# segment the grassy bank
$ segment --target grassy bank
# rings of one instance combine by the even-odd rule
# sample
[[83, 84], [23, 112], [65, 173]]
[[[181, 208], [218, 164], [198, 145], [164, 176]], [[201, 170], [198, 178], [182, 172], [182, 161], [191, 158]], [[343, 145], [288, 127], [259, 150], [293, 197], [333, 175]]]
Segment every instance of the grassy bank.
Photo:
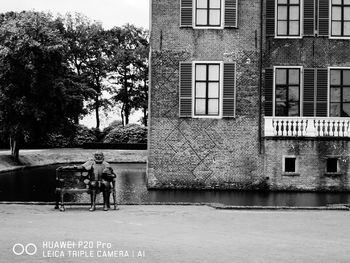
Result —
[[[29, 150], [20, 150], [20, 163], [14, 162], [10, 155], [10, 152], [1, 150], [0, 153], [0, 172], [8, 171], [18, 169], [25, 168], [23, 167], [39, 166], [62, 163], [77, 163], [84, 162], [92, 157], [92, 154], [97, 150], [83, 149], [78, 148], [70, 149], [65, 148], [63, 149], [51, 149]], [[102, 150], [105, 156], [105, 160], [112, 163], [139, 162], [146, 162], [147, 158], [147, 150]]]

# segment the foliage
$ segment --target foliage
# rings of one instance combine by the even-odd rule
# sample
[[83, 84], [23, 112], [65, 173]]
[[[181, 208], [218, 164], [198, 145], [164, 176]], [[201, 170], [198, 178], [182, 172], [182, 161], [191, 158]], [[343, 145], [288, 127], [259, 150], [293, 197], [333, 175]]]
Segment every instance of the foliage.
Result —
[[105, 140], [104, 138], [104, 143], [146, 143], [147, 141], [147, 129], [146, 127], [135, 124], [130, 124], [123, 127], [121, 126], [117, 127], [110, 131], [110, 133], [106, 135]]
[[132, 109], [144, 109], [144, 114], [147, 114], [148, 84], [148, 54], [149, 50], [148, 33], [146, 30], [128, 24], [120, 28], [116, 27], [108, 31], [109, 37], [109, 48], [110, 64], [112, 73], [109, 75], [109, 79], [114, 85], [114, 94], [113, 98], [116, 103], [120, 104], [121, 110], [122, 122], [127, 125], [129, 123], [129, 119]]
[[1, 124], [0, 133], [3, 137], [9, 137], [13, 156], [18, 159], [19, 144], [33, 136], [39, 137], [49, 132], [70, 124], [77, 116], [85, 113], [83, 109], [84, 90], [83, 85], [76, 77], [75, 73], [71, 71], [66, 62], [66, 43], [63, 37], [63, 27], [59, 20], [54, 20], [50, 14], [32, 12], [10, 13], [1, 16], [0, 33], [0, 120]]

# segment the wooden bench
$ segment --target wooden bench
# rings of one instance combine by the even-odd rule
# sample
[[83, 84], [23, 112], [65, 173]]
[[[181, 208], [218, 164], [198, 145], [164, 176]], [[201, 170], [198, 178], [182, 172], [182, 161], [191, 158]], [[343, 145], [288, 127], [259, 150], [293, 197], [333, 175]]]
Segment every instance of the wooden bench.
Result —
[[[70, 166], [61, 166], [56, 169], [56, 187], [55, 191], [56, 199], [55, 209], [59, 209], [61, 211], [65, 211], [64, 200], [64, 195], [67, 193], [82, 193], [86, 192], [95, 191], [88, 188], [88, 184], [83, 181], [91, 179], [91, 175], [88, 171]], [[113, 202], [114, 210], [118, 209], [117, 208], [116, 201], [116, 193], [115, 186], [116, 182], [114, 177], [114, 179], [111, 183], [111, 190], [113, 198]]]

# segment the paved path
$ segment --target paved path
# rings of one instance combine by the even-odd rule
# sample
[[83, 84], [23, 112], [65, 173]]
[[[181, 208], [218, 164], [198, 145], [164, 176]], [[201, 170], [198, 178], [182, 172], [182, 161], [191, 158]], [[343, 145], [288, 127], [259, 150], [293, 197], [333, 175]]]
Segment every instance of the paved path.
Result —
[[[87, 207], [77, 207], [69, 208], [64, 213], [53, 210], [51, 206], [7, 205], [0, 205], [0, 262], [147, 262], [151, 263], [186, 262], [234, 263], [239, 262], [292, 262], [321, 263], [350, 262], [350, 213], [343, 211], [251, 211], [217, 210], [204, 206], [121, 206], [121, 210], [104, 212], [100, 210], [92, 213], [87, 211]], [[12, 249], [15, 243], [27, 244], [32, 243], [37, 246], [37, 253], [33, 256], [14, 256]], [[45, 241], [61, 241], [76, 247], [69, 249], [53, 249], [43, 248]], [[92, 249], [77, 248], [80, 241], [90, 242]], [[50, 253], [54, 254], [63, 250], [64, 258], [47, 258]], [[120, 257], [107, 258], [98, 256], [107, 255], [117, 250]], [[68, 256], [74, 252], [82, 251], [81, 257], [75, 258]], [[16, 253], [22, 252], [19, 244], [15, 249]], [[99, 241], [109, 243], [103, 248]], [[28, 246], [30, 254], [34, 247]], [[137, 257], [137, 252], [141, 251], [141, 257]]]

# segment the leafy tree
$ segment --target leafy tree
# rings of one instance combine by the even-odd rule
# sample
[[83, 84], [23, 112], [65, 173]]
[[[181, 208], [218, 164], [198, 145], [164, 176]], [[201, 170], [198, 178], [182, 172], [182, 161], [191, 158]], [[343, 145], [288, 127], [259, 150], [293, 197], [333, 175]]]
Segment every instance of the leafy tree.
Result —
[[132, 109], [144, 108], [146, 113], [147, 105], [146, 101], [148, 96], [147, 91], [147, 83], [148, 67], [147, 63], [148, 53], [148, 32], [142, 29], [128, 24], [122, 27], [115, 27], [109, 31], [109, 35], [110, 39], [109, 44], [109, 52], [111, 69], [114, 73], [109, 77], [113, 84], [117, 85], [114, 91], [115, 94], [113, 98], [117, 103], [121, 104], [121, 111], [122, 121], [126, 126], [129, 122], [129, 118]]
[[9, 139], [12, 154], [18, 161], [20, 144], [32, 137], [40, 137], [49, 132], [71, 125], [76, 117], [84, 113], [83, 105], [85, 86], [78, 80], [77, 75], [68, 68], [66, 56], [67, 44], [63, 38], [64, 29], [62, 23], [58, 20], [53, 19], [51, 15], [40, 12], [9, 13], [1, 15], [0, 32], [0, 135]]
[[96, 119], [96, 129], [99, 130], [100, 126], [100, 108], [110, 108], [110, 101], [103, 98], [103, 91], [107, 91], [109, 87], [104, 84], [104, 80], [108, 73], [109, 66], [106, 52], [107, 44], [106, 32], [100, 23], [94, 22], [82, 14], [76, 13], [75, 15], [67, 14], [63, 20], [65, 27], [65, 38], [68, 43], [68, 57], [70, 64], [76, 72], [87, 84], [90, 89], [90, 102], [88, 106], [89, 111], [95, 111]]

